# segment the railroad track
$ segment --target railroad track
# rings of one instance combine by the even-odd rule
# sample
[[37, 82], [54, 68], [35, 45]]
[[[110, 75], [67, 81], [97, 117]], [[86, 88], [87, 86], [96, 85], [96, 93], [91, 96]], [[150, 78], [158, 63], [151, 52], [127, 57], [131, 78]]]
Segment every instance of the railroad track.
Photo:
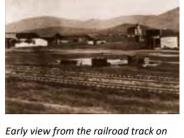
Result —
[[62, 75], [59, 76], [47, 74], [41, 75], [33, 73], [35, 72], [24, 73], [26, 72], [18, 73], [17, 73], [13, 72], [15, 73], [10, 73], [5, 76], [8, 77], [12, 77], [25, 80], [38, 81], [40, 82], [55, 83], [67, 85], [80, 86], [90, 87], [101, 88], [113, 89], [124, 90], [130, 90], [139, 92], [140, 91], [144, 91], [160, 93], [169, 93], [178, 94], [179, 90], [179, 86], [175, 86], [175, 83], [173, 86], [160, 83], [151, 83], [144, 81], [141, 82], [137, 81], [119, 80], [115, 80], [106, 78], [103, 78], [99, 79], [95, 77], [86, 77], [85, 75], [83, 76], [78, 77], [70, 75], [69, 76], [67, 75], [62, 76]]
[[17, 76], [17, 73], [20, 76], [24, 77], [25, 76], [30, 76], [30, 75], [34, 77], [39, 77], [54, 78], [66, 80], [81, 81], [92, 82], [96, 82], [105, 83], [110, 85], [114, 84], [119, 85], [123, 84], [126, 85], [132, 85], [143, 86], [145, 85], [154, 87], [153, 86], [160, 88], [171, 88], [171, 86], [176, 89], [180, 88], [177, 82], [174, 82], [158, 83], [158, 81], [154, 82], [156, 81], [141, 80], [126, 78], [112, 78], [114, 79], [107, 77], [101, 77], [93, 75], [94, 76], [90, 75], [82, 74], [78, 75], [74, 74], [64, 74], [60, 75], [46, 74], [42, 74], [30, 72], [12, 72], [11, 75]]
[[139, 81], [156, 82], [157, 82], [161, 81], [162, 83], [171, 84], [175, 84], [177, 85], [179, 81], [178, 78], [172, 77], [171, 76], [171, 75], [166, 76], [162, 76], [162, 74], [154, 75], [147, 75], [147, 73], [142, 72], [144, 73], [132, 74], [114, 74], [104, 73], [92, 72], [70, 71], [62, 70], [58, 68], [50, 68], [46, 69], [42, 67], [22, 66], [24, 67], [7, 66], [7, 68], [12, 71], [10, 72], [18, 73], [16, 72], [20, 73], [22, 72], [26, 73], [30, 73], [34, 72], [34, 74], [45, 74], [56, 75], [61, 75], [70, 76], [68, 75], [77, 76], [93, 77], [100, 78], [105, 78], [115, 80], [122, 80]]

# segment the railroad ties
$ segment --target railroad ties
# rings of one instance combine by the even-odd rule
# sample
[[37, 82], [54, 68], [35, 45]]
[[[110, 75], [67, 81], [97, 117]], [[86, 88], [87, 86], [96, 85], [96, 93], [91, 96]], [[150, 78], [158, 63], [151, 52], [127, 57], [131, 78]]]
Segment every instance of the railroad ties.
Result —
[[175, 78], [167, 76], [163, 76], [151, 74], [152, 75], [134, 74], [110, 74], [106, 73], [88, 72], [68, 71], [64, 71], [58, 68], [49, 68], [45, 69], [44, 67], [28, 66], [9, 66], [7, 67], [9, 71], [6, 73], [6, 77], [12, 77], [24, 80], [36, 81], [50, 83], [54, 83], [66, 85], [89, 87], [100, 89], [114, 89], [123, 90], [134, 91], [138, 92], [143, 91], [159, 93], [171, 93], [178, 94], [179, 92], [179, 81]]

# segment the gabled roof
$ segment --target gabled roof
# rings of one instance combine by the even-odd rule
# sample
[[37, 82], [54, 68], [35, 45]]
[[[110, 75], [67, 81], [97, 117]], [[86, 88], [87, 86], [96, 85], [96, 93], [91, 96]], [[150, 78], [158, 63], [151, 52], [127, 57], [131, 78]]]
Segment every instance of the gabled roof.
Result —
[[179, 32], [167, 29], [149, 29], [147, 30], [146, 31], [146, 35], [149, 36], [163, 36], [161, 37], [168, 36], [178, 36], [179, 34]]
[[38, 38], [40, 36], [38, 34], [34, 33], [17, 33], [16, 36], [18, 38]]
[[178, 36], [179, 34], [179, 32], [171, 30], [165, 29], [166, 30], [161, 30], [161, 36]]

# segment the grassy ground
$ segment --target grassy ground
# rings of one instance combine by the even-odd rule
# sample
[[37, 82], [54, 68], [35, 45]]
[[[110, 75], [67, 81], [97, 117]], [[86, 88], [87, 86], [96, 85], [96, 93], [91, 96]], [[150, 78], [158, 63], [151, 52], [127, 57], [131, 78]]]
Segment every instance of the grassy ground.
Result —
[[[99, 90], [95, 89], [77, 88], [70, 88], [59, 85], [53, 84], [49, 84], [27, 81], [17, 80], [11, 79], [7, 79], [6, 87], [7, 89], [6, 98], [7, 96], [6, 107], [6, 113], [74, 113], [72, 108], [78, 108], [77, 113], [89, 113], [89, 109], [91, 113], [176, 113], [179, 111], [178, 106], [178, 96], [171, 94], [159, 94], [149, 93], [143, 92], [137, 93], [133, 91], [126, 91], [103, 89]], [[64, 110], [60, 110], [59, 106], [55, 108], [53, 106], [49, 106], [48, 104], [53, 105], [67, 106], [67, 109], [65, 106]], [[30, 101], [28, 102], [20, 102], [23, 100]], [[11, 100], [12, 98], [18, 100]], [[96, 109], [100, 109], [99, 111]]]

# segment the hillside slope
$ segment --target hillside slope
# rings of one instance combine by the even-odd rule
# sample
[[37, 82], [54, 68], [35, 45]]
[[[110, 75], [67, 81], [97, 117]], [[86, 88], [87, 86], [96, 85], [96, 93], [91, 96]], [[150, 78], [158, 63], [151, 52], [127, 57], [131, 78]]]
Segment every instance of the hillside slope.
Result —
[[[165, 28], [173, 30], [179, 30], [179, 7], [159, 15], [147, 15], [145, 16], [141, 15], [123, 16], [111, 19], [106, 20], [92, 19], [85, 21], [74, 20], [70, 20], [62, 18], [50, 17], [46, 16], [42, 17], [38, 17], [26, 19], [13, 23], [6, 25], [6, 32], [25, 32], [40, 29], [53, 28], [57, 28], [61, 27], [59, 30], [63, 30], [61, 28], [69, 28], [73, 28], [73, 33], [76, 29], [77, 32], [79, 28], [81, 30], [87, 29], [87, 30], [91, 29], [96, 30], [102, 30], [116, 27], [117, 26], [124, 24], [137, 24], [137, 23], [141, 24], [145, 26], [149, 26], [155, 28]], [[63, 29], [66, 30], [68, 29]]]

